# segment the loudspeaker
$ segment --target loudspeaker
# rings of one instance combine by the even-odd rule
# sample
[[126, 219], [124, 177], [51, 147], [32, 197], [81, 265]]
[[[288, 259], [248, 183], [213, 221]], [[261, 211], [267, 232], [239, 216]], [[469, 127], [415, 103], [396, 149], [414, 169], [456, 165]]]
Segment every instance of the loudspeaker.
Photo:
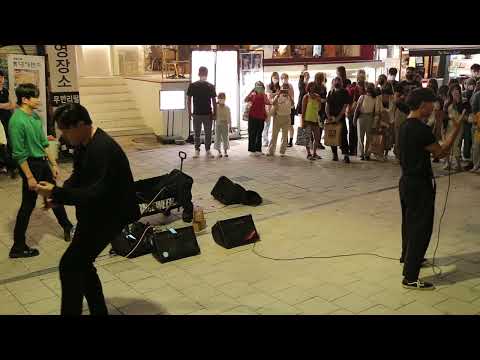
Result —
[[[146, 230], [149, 225], [139, 222], [129, 225], [123, 229], [120, 235], [111, 242], [112, 248], [112, 253], [125, 257], [135, 248], [132, 254], [127, 258], [134, 258], [152, 253], [152, 246], [150, 240], [151, 234], [153, 233], [153, 229]], [[143, 234], [143, 240], [139, 245], [138, 242], [142, 237]]]
[[214, 198], [220, 202], [225, 205], [238, 204], [242, 203], [244, 197], [245, 189], [241, 185], [233, 183], [231, 180], [224, 176], [221, 176], [218, 180], [211, 192], [211, 194]]
[[254, 224], [253, 219], [251, 215], [250, 215], [219, 221], [212, 227], [212, 234], [215, 242], [219, 245], [225, 248], [230, 249], [234, 247], [241, 246], [253, 243], [259, 240], [259, 235]]
[[200, 254], [200, 249], [192, 226], [176, 229], [171, 229], [164, 231], [154, 229], [152, 237], [153, 251], [153, 256], [162, 263], [164, 263]]

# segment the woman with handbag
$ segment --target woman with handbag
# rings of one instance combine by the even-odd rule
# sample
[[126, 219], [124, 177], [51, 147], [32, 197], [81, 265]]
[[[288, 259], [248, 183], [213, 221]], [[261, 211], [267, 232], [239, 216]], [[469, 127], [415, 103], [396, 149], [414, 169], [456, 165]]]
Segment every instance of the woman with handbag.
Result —
[[[315, 86], [313, 82], [308, 84], [307, 89], [307, 93], [302, 100], [301, 128], [305, 130], [306, 143], [307, 159], [312, 161], [318, 159], [322, 158], [316, 153], [320, 143], [320, 137], [319, 114], [321, 103], [317, 96], [314, 95]], [[313, 154], [309, 151], [313, 146]], [[312, 145], [312, 136], [314, 140]]]
[[[269, 100], [272, 103], [274, 98], [278, 93], [280, 91], [279, 76], [278, 72], [273, 72], [271, 76], [271, 81], [267, 88], [266, 92]], [[273, 109], [271, 105], [267, 105], [267, 117], [262, 135], [263, 146], [268, 148], [269, 144], [268, 134], [273, 118], [273, 114], [271, 113]]]
[[271, 139], [268, 151], [267, 156], [272, 156], [275, 154], [279, 132], [282, 131], [282, 137], [280, 151], [281, 158], [285, 155], [286, 149], [288, 145], [288, 133], [290, 126], [290, 119], [291, 107], [294, 102], [293, 98], [290, 97], [288, 85], [284, 84], [279, 92], [273, 100], [273, 124], [272, 139]]
[[[291, 125], [289, 129], [290, 134], [290, 138], [289, 142], [288, 147], [292, 147], [293, 145], [294, 130], [295, 114], [295, 106], [293, 103], [291, 110], [290, 118], [291, 120]], [[281, 76], [282, 85], [288, 85], [289, 87], [289, 94], [292, 99], [294, 98], [294, 91], [293, 87], [289, 82], [289, 75], [286, 73], [282, 73]]]
[[380, 117], [380, 125], [385, 136], [384, 161], [388, 160], [388, 155], [389, 151], [393, 148], [394, 141], [393, 118], [393, 107], [394, 109], [393, 100], [393, 94], [392, 85], [388, 83], [388, 84], [381, 89], [382, 107], [382, 111]]
[[264, 124], [267, 117], [266, 108], [267, 105], [271, 105], [265, 93], [265, 87], [262, 81], [257, 81], [254, 88], [244, 100], [247, 103], [251, 103], [248, 115], [248, 135], [249, 139], [248, 150], [252, 155], [257, 156], [262, 155], [261, 149], [262, 145], [262, 133], [264, 128]]
[[375, 118], [379, 117], [381, 110], [381, 99], [377, 95], [377, 91], [373, 83], [368, 83], [366, 87], [366, 94], [360, 96], [354, 114], [354, 124], [358, 129], [358, 151], [361, 160], [370, 161], [370, 156], [369, 149], [371, 138], [371, 133], [374, 126]]
[[[326, 106], [326, 112], [327, 120], [326, 125], [331, 124], [337, 124], [341, 126], [340, 143], [341, 149], [344, 154], [344, 163], [350, 163], [349, 155], [348, 134], [348, 130], [346, 124], [346, 112], [347, 108], [351, 102], [351, 99], [348, 93], [343, 87], [342, 79], [337, 76], [332, 82], [333, 88], [328, 94]], [[333, 154], [333, 161], [338, 161], [338, 146], [331, 146]]]

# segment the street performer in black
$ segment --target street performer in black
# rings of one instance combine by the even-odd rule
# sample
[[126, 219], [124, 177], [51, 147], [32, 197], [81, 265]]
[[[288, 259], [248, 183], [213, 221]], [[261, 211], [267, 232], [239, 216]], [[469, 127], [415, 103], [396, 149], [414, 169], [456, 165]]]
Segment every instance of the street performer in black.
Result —
[[57, 204], [74, 205], [78, 222], [72, 242], [61, 259], [59, 267], [62, 291], [61, 315], [81, 315], [84, 295], [87, 301], [91, 315], [108, 315], [107, 309], [100, 280], [94, 266], [95, 259], [120, 232], [127, 225], [140, 219], [140, 211], [136, 199], [133, 177], [127, 157], [119, 145], [101, 129], [93, 127], [88, 111], [79, 104], [67, 104], [58, 108], [53, 115], [63, 135], [75, 147], [73, 175], [61, 187], [45, 182], [40, 182], [36, 191], [47, 199], [49, 207]]
[[399, 188], [402, 213], [402, 253], [400, 262], [404, 263], [403, 274], [404, 278], [402, 282], [404, 288], [422, 290], [434, 290], [433, 284], [419, 280], [420, 267], [427, 261], [424, 257], [428, 248], [433, 229], [436, 186], [431, 165], [430, 154], [433, 154], [434, 158], [444, 158], [448, 155], [461, 128], [461, 124], [464, 119], [464, 112], [458, 119], [452, 119], [454, 130], [442, 145], [437, 142], [426, 122], [433, 110], [433, 104], [437, 100], [432, 90], [425, 88], [420, 88], [412, 91], [406, 100], [410, 110], [409, 118], [401, 125], [399, 138], [400, 144], [400, 160], [402, 171], [402, 176], [399, 183]]

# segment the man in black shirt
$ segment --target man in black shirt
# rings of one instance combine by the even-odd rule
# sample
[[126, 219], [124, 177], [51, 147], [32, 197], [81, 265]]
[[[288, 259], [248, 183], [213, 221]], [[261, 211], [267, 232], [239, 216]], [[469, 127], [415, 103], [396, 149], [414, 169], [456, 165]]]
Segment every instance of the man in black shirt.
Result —
[[[194, 158], [198, 158], [200, 153], [201, 138], [200, 140], [202, 125], [203, 125], [205, 136], [205, 147], [207, 158], [214, 158], [210, 151], [212, 132], [212, 124], [216, 117], [217, 106], [216, 105], [216, 94], [214, 85], [213, 85], [206, 81], [208, 76], [208, 69], [205, 67], [199, 67], [199, 74], [200, 80], [190, 84], [190, 85], [187, 91], [187, 104], [189, 119], [193, 116], [194, 138], [195, 153]], [[193, 114], [192, 111], [192, 97], [193, 99]]]
[[431, 129], [425, 122], [431, 115], [436, 98], [432, 90], [420, 88], [413, 90], [406, 100], [410, 110], [409, 118], [400, 127], [400, 160], [402, 175], [399, 184], [399, 189], [402, 212], [402, 254], [399, 262], [404, 263], [402, 286], [409, 289], [426, 290], [434, 290], [433, 284], [420, 281], [419, 276], [421, 265], [426, 261], [424, 257], [429, 245], [431, 235], [433, 230], [435, 199], [436, 188], [429, 154], [433, 154], [435, 158], [442, 158], [448, 156], [455, 139], [459, 132], [464, 114], [458, 119], [452, 119], [454, 130], [442, 145], [437, 143]]
[[422, 84], [418, 81], [416, 79], [417, 72], [415, 68], [411, 67], [407, 67], [406, 72], [406, 80], [401, 81], [401, 86], [403, 87], [407, 97], [409, 93], [415, 89], [423, 87], [422, 86]]
[[[15, 161], [13, 161], [11, 151], [11, 144], [9, 138], [9, 120], [15, 107], [14, 103], [10, 101], [8, 89], [4, 88], [5, 74], [0, 69], [0, 120], [3, 126], [7, 142], [6, 146], [0, 150], [0, 157], [2, 157], [5, 165], [12, 178], [15, 178], [17, 174], [16, 165]], [[0, 143], [0, 147], [2, 146]]]
[[[330, 92], [327, 98], [326, 111], [327, 121], [330, 123], [339, 123], [342, 125], [341, 136], [341, 149], [344, 155], [344, 163], [350, 163], [349, 155], [348, 133], [345, 115], [349, 104], [351, 104], [351, 98], [347, 91], [343, 87], [341, 77], [336, 77], [333, 82], [333, 88]], [[338, 161], [338, 153], [337, 146], [331, 146], [333, 154], [333, 161]]]
[[140, 211], [137, 203], [133, 178], [127, 157], [119, 145], [101, 129], [93, 127], [88, 111], [79, 104], [68, 104], [60, 107], [55, 111], [54, 118], [63, 134], [71, 144], [75, 146], [73, 175], [60, 187], [42, 181], [37, 187], [37, 192], [46, 198], [51, 207], [57, 204], [74, 205], [78, 222], [72, 242], [61, 259], [59, 267], [62, 291], [61, 315], [81, 315], [83, 298], [85, 295], [91, 315], [108, 315], [107, 309], [100, 280], [93, 264], [96, 258], [120, 232], [127, 225], [140, 219]]

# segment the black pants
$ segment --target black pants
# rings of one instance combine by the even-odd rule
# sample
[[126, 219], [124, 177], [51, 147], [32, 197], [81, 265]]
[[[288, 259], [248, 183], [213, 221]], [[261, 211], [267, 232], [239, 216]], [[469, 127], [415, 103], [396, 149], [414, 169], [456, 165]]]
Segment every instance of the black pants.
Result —
[[353, 114], [351, 117], [350, 115], [348, 119], [349, 123], [349, 131], [348, 135], [349, 143], [349, 154], [353, 156], [357, 156], [358, 138], [357, 128], [354, 126], [353, 121]]
[[83, 306], [83, 298], [86, 298], [91, 315], [108, 315], [108, 311], [103, 293], [102, 286], [95, 267], [94, 262], [96, 258], [121, 231], [121, 226], [108, 224], [99, 224], [96, 226], [79, 222], [76, 229], [72, 242], [62, 257], [59, 266], [62, 293], [61, 306], [61, 315], [81, 315]]
[[[28, 181], [22, 171], [20, 171], [22, 179], [22, 201], [21, 206], [17, 215], [14, 231], [14, 242], [13, 249], [20, 251], [26, 248], [26, 233], [31, 215], [36, 205], [36, 201], [38, 196], [35, 191], [30, 191], [28, 187]], [[47, 161], [43, 159], [28, 159], [28, 163], [31, 171], [37, 182], [46, 181], [55, 184], [50, 167]], [[69, 229], [72, 225], [68, 218], [64, 207], [62, 206], [52, 208], [58, 222], [63, 229]]]
[[250, 117], [248, 123], [248, 136], [249, 140], [248, 149], [249, 152], [261, 152], [262, 138], [262, 134], [264, 127], [264, 119], [258, 119]]
[[[470, 159], [471, 157], [472, 143], [472, 124], [465, 122], [463, 125], [464, 132], [463, 135], [463, 158], [466, 159]], [[461, 143], [460, 141], [460, 145], [461, 147]]]
[[[342, 125], [341, 141], [342, 143], [340, 147], [342, 152], [344, 155], [348, 155], [349, 153], [348, 132], [348, 130], [346, 126], [346, 121], [345, 117], [339, 121]], [[338, 151], [337, 146], [331, 146], [332, 151], [334, 155], [338, 155]]]
[[434, 179], [415, 177], [402, 177], [399, 184], [399, 188], [402, 213], [402, 251], [401, 260], [404, 261], [403, 275], [408, 281], [412, 282], [417, 280], [420, 272], [421, 264], [428, 248], [433, 229], [435, 200], [436, 188]]

